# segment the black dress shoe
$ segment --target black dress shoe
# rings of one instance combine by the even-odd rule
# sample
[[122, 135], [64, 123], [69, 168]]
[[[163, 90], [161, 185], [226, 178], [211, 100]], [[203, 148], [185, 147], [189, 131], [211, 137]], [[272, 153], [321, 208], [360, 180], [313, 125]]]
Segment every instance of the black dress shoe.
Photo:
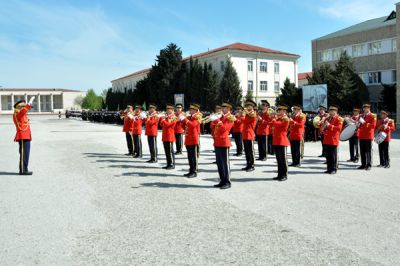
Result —
[[333, 175], [337, 173], [336, 171], [333, 171], [329, 172], [329, 174]]
[[19, 175], [31, 175], [34, 173], [30, 171], [26, 171], [28, 172], [20, 172]]
[[385, 166], [380, 164], [376, 166], [376, 167], [380, 168]]
[[228, 184], [224, 184], [220, 186], [220, 189], [227, 189], [231, 188], [231, 184], [227, 183]]
[[181, 155], [183, 153], [181, 152], [175, 152], [175, 155]]
[[354, 162], [356, 160], [352, 159], [348, 159], [350, 160], [347, 160], [347, 162]]
[[371, 170], [371, 166], [367, 166], [365, 169], [366, 171], [370, 171]]
[[243, 153], [237, 153], [233, 155], [236, 156], [238, 157], [243, 155]]
[[213, 185], [213, 187], [218, 188], [222, 186], [222, 184], [220, 183]]
[[354, 163], [358, 163], [359, 161], [359, 159], [355, 159], [354, 162]]
[[281, 178], [277, 181], [282, 182], [287, 180], [287, 177], [286, 176]]
[[386, 165], [385, 164], [384, 168], [390, 168], [390, 164]]
[[326, 157], [322, 154], [317, 157], [323, 158], [321, 157]]
[[170, 170], [175, 169], [175, 166], [174, 165], [170, 165], [165, 167], [166, 170]]
[[243, 171], [247, 171], [248, 168], [249, 170], [249, 167], [247, 166], [241, 169]]
[[326, 160], [323, 164], [327, 164]]
[[356, 169], [365, 169], [367, 167], [363, 166], [360, 166]]
[[141, 156], [137, 154], [132, 156], [134, 157], [132, 158], [140, 158]]
[[254, 167], [250, 167], [246, 169], [246, 172], [251, 172], [255, 170], [255, 168]]
[[197, 173], [191, 173], [186, 177], [188, 178], [192, 178], [197, 177]]
[[217, 162], [215, 161], [213, 162], [211, 163], [213, 164], [217, 164]]
[[324, 171], [324, 173], [329, 174], [330, 174], [330, 171], [326, 170], [328, 171]]
[[123, 155], [127, 156], [132, 156], [134, 154], [132, 153], [127, 153]]
[[282, 178], [278, 176], [276, 177], [275, 177], [272, 179], [278, 181]]
[[157, 163], [157, 160], [155, 160], [151, 159], [151, 160], [146, 161], [149, 163]]

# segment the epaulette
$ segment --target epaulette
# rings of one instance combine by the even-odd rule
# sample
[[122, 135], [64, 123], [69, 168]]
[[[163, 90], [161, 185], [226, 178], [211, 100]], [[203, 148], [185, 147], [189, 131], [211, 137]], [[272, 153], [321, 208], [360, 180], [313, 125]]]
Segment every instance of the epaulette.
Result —
[[306, 118], [306, 116], [303, 112], [300, 116], [302, 119]]
[[253, 112], [249, 113], [249, 116], [252, 117], [256, 117], [257, 115], [255, 111], [251, 111]]
[[345, 119], [340, 116], [338, 118], [338, 120], [341, 122], [345, 121], [343, 120]]
[[394, 123], [394, 120], [393, 119], [389, 119], [388, 123]]
[[231, 122], [236, 120], [236, 117], [234, 115], [230, 114], [227, 118], [229, 122], [230, 121]]
[[376, 114], [372, 113], [373, 118], [376, 118], [378, 116]]
[[283, 122], [288, 122], [289, 120], [290, 119], [286, 116], [285, 115], [282, 119]]

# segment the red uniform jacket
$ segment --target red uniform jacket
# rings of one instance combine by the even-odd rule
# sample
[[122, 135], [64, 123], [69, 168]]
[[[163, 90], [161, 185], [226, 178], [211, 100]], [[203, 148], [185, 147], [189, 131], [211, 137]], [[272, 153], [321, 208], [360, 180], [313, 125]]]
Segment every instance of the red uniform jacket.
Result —
[[374, 138], [374, 130], [376, 126], [376, 115], [372, 113], [368, 113], [367, 115], [361, 115], [361, 116], [365, 121], [366, 122], [359, 126], [359, 139], [369, 140], [373, 140]]
[[230, 138], [229, 140], [229, 135], [230, 131], [233, 126], [235, 120], [235, 116], [230, 113], [228, 113], [224, 115], [219, 119], [215, 120], [213, 123], [215, 124], [214, 139], [214, 146], [217, 147], [230, 147], [231, 145]]
[[[210, 128], [211, 134], [214, 138], [215, 128], [216, 123], [213, 123], [216, 121], [210, 123]], [[222, 116], [222, 113], [218, 113], [215, 115], [221, 114]]]
[[157, 136], [158, 134], [158, 125], [159, 119], [156, 112], [155, 111], [152, 115], [148, 116], [145, 120], [145, 127], [146, 125], [145, 131], [145, 135], [148, 136]]
[[13, 121], [16, 127], [16, 134], [14, 140], [14, 141], [25, 140], [32, 140], [30, 126], [29, 121], [27, 116], [27, 112], [31, 109], [31, 105], [28, 104], [20, 110], [15, 112], [14, 113], [13, 117]]
[[[324, 117], [325, 119], [328, 118], [329, 114], [325, 113], [324, 115], [319, 114], [317, 115], [321, 118], [321, 122]], [[324, 132], [322, 130], [322, 125], [319, 129], [319, 133], [320, 135], [324, 135]]]
[[[383, 119], [378, 120], [377, 124], [376, 128], [377, 127], [378, 132], [382, 132], [382, 131], [386, 133], [387, 135], [387, 136], [384, 141], [390, 142], [391, 140], [391, 131], [394, 131], [395, 129], [395, 124], [393, 119], [385, 118], [387, 119], [381, 120]], [[385, 128], [386, 125], [386, 130]]]
[[246, 115], [245, 118], [243, 122], [243, 126], [242, 137], [243, 140], [254, 140], [255, 138], [255, 132], [254, 132], [257, 120], [257, 115], [255, 111], [252, 112]]
[[135, 117], [132, 124], [132, 134], [137, 135], [141, 135], [142, 133], [142, 125], [143, 121], [142, 118], [138, 117], [139, 116], [141, 112], [137, 112], [136, 114], [135, 112]]
[[162, 128], [162, 141], [165, 142], [175, 142], [175, 128], [177, 121], [177, 117], [173, 114], [161, 119], [160, 122], [160, 124]]
[[133, 123], [133, 119], [129, 118], [128, 115], [130, 113], [128, 113], [124, 111], [122, 114], [122, 118], [124, 119], [124, 122], [122, 131], [125, 132], [131, 132], [132, 130]]
[[[351, 118], [351, 120], [355, 121], [353, 122], [358, 122], [358, 121], [360, 117], [360, 115], [356, 116], [353, 115]], [[357, 129], [353, 136], [359, 137], [359, 128], [357, 128]]]
[[256, 134], [259, 135], [269, 135], [270, 133], [270, 123], [271, 119], [267, 112], [263, 112], [261, 116], [261, 120], [258, 121], [257, 129], [256, 130]]
[[271, 124], [273, 128], [272, 133], [273, 131], [273, 138], [272, 136], [273, 141], [272, 145], [277, 146], [289, 146], [290, 144], [287, 135], [290, 119], [286, 116], [276, 119], [271, 120]]
[[236, 121], [235, 119], [234, 124], [232, 130], [233, 133], [242, 133], [243, 129], [243, 122], [245, 118], [245, 116], [241, 115], [236, 115]]
[[343, 123], [343, 118], [337, 115], [329, 119], [328, 117], [326, 121], [330, 124], [326, 127], [324, 131], [324, 139], [323, 144], [326, 145], [331, 145], [338, 146], [339, 144], [340, 138], [340, 134], [342, 129]]
[[[177, 120], [174, 131], [175, 131], [175, 134], [180, 134], [184, 133], [184, 129], [185, 125], [182, 121]], [[183, 112], [176, 112], [175, 115], [178, 119], [179, 115], [184, 114], [184, 112]]]
[[290, 121], [290, 140], [303, 140], [304, 132], [304, 128], [306, 121], [306, 115], [303, 113], [299, 114], [295, 115], [297, 116], [292, 117], [292, 121]]
[[197, 112], [188, 118], [186, 118], [182, 121], [186, 128], [185, 141], [185, 145], [188, 146], [195, 145], [199, 145], [199, 124], [200, 126], [202, 116], [201, 113]]

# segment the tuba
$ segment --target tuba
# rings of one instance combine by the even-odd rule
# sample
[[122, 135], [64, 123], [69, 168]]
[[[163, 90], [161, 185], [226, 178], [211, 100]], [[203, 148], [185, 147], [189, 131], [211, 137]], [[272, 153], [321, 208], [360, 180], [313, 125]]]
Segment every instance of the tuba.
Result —
[[319, 117], [318, 115], [314, 117], [313, 122], [313, 126], [316, 128], [320, 128], [321, 122], [321, 120], [320, 115]]

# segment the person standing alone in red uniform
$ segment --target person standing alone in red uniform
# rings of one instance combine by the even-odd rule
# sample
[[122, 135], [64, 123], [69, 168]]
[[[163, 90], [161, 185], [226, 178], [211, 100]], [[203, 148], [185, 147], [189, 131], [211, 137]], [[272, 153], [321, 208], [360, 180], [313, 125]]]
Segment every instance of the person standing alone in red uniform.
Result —
[[361, 166], [357, 167], [360, 169], [370, 170], [372, 165], [372, 142], [374, 138], [374, 131], [376, 124], [376, 115], [370, 112], [371, 104], [363, 104], [363, 113], [359, 119], [360, 126], [359, 127], [360, 154], [361, 158]]
[[243, 128], [242, 135], [245, 153], [246, 159], [246, 167], [241, 169], [248, 172], [254, 171], [254, 146], [255, 132], [255, 128], [257, 120], [257, 115], [254, 109], [256, 107], [256, 103], [251, 100], [247, 100], [245, 103], [246, 110], [244, 111], [245, 117], [243, 124]]
[[338, 154], [339, 138], [342, 128], [344, 119], [338, 115], [338, 105], [331, 105], [329, 108], [329, 115], [322, 125], [324, 134], [324, 140], [323, 144], [325, 145], [326, 149], [327, 171], [326, 169], [325, 173], [330, 174], [336, 174], [338, 167]]
[[14, 108], [13, 121], [16, 127], [16, 135], [14, 141], [19, 143], [19, 151], [20, 155], [19, 168], [19, 175], [32, 175], [32, 172], [28, 170], [29, 159], [30, 153], [30, 143], [32, 139], [30, 125], [29, 120], [26, 113], [30, 110], [35, 97], [31, 97], [27, 105], [24, 100], [18, 102], [14, 104]]

